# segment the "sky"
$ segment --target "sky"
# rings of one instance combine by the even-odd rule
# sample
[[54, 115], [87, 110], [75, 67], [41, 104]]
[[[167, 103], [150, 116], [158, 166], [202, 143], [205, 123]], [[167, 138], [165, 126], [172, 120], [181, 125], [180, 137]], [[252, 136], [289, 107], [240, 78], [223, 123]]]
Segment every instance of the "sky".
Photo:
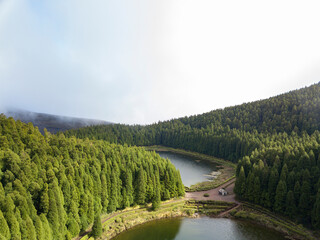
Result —
[[289, 91], [320, 82], [320, 5], [319, 1], [272, 0], [266, 1], [230, 0], [226, 1], [204, 0], [51, 0], [44, 1], [31, 0], [0, 0], [0, 109], [15, 108], [38, 112], [97, 119], [120, 123], [135, 124], [147, 124], [169, 119], [197, 114], [270, 97]]

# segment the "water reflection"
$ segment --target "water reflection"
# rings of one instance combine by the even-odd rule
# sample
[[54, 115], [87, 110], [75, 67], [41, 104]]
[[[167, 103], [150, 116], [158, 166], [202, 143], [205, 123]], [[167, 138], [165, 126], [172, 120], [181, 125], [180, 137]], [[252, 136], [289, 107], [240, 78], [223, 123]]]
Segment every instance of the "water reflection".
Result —
[[189, 187], [194, 184], [205, 181], [212, 179], [208, 176], [210, 174], [217, 169], [217, 165], [209, 161], [205, 160], [201, 160], [198, 158], [188, 156], [180, 154], [169, 152], [157, 152], [160, 156], [164, 158], [168, 158], [175, 166], [176, 168], [180, 170], [181, 178], [184, 185]]
[[137, 226], [121, 234], [114, 238], [114, 240], [174, 240], [178, 234], [180, 229], [180, 226], [182, 222], [180, 218], [178, 219], [169, 219], [157, 220]]
[[114, 239], [117, 240], [194, 240], [196, 239], [207, 240], [282, 240], [286, 239], [278, 233], [256, 225], [253, 225], [247, 222], [240, 221], [236, 221], [229, 219], [219, 219], [203, 217], [198, 219], [184, 218], [167, 219], [150, 222], [133, 228], [121, 234]]

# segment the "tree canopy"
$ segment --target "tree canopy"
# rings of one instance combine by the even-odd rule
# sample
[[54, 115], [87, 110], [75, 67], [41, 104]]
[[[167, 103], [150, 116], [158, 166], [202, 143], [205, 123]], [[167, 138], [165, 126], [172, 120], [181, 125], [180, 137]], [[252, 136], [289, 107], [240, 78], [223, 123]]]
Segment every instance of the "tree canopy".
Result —
[[[133, 145], [161, 145], [198, 152], [229, 160], [238, 163], [237, 171], [236, 192], [240, 198], [259, 204], [276, 212], [287, 215], [308, 224], [312, 223], [315, 228], [320, 225], [319, 205], [320, 167], [320, 82], [309, 87], [289, 92], [272, 98], [216, 110], [203, 114], [166, 121], [144, 126], [136, 125], [132, 126], [116, 124], [96, 126], [67, 131], [65, 136], [75, 136], [81, 138], [102, 139], [115, 143]], [[166, 192], [165, 197], [170, 196]]]
[[[110, 212], [130, 206], [139, 204], [150, 203], [155, 199], [166, 199], [168, 190], [171, 198], [185, 194], [177, 189], [184, 189], [179, 173], [169, 160], [162, 159], [157, 153], [146, 151], [142, 148], [124, 146], [100, 140], [78, 139], [74, 137], [67, 138], [63, 133], [53, 135], [45, 131], [43, 136], [31, 123], [26, 124], [0, 114], [0, 226], [2, 238], [11, 239], [69, 239], [76, 236], [94, 222], [95, 236], [100, 234], [100, 227], [97, 222], [100, 218], [100, 213]], [[169, 184], [176, 187], [168, 188]]]

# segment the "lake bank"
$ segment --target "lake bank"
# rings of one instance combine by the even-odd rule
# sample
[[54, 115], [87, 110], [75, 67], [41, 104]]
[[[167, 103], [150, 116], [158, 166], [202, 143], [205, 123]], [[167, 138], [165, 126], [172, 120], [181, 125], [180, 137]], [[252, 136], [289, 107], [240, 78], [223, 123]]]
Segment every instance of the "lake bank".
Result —
[[184, 156], [191, 157], [200, 161], [206, 161], [210, 163], [215, 164], [217, 169], [216, 171], [209, 171], [206, 177], [213, 178], [211, 181], [203, 181], [194, 183], [190, 186], [185, 188], [185, 192], [192, 192], [209, 190], [217, 187], [235, 178], [235, 172], [236, 164], [232, 163], [228, 161], [203, 154], [188, 151], [181, 149], [176, 149], [168, 147], [162, 146], [146, 146], [145, 149], [149, 151], [164, 152], [169, 152], [177, 154]]
[[231, 240], [235, 239], [240, 240], [271, 240], [269, 239], [278, 240], [284, 240], [283, 236], [276, 232], [268, 230], [260, 226], [248, 224], [246, 221], [233, 220], [224, 218], [210, 218], [204, 216], [200, 218], [180, 218], [156, 220], [131, 229], [115, 237], [114, 240], [191, 240], [198, 239], [209, 240], [207, 239], [216, 240]]
[[[262, 208], [258, 211], [254, 206], [249, 205], [246, 203], [237, 203], [208, 200], [196, 200], [176, 199], [164, 202], [163, 201], [158, 211], [152, 211], [150, 206], [130, 208], [110, 214], [101, 217], [102, 221], [103, 233], [100, 239], [111, 239], [126, 231], [139, 225], [143, 228], [144, 223], [165, 218], [170, 219], [180, 217], [196, 218], [206, 216], [212, 219], [223, 218], [233, 220], [241, 220], [250, 225], [262, 227], [279, 233], [289, 239], [304, 240], [302, 239], [315, 240], [319, 238], [314, 237], [312, 232], [300, 225], [298, 225], [271, 212]], [[94, 240], [88, 236], [90, 236], [90, 228], [85, 235], [79, 238], [74, 238], [80, 240]]]
[[[174, 199], [168, 201], [162, 202], [160, 208], [153, 212], [151, 204], [144, 206], [138, 206], [131, 208], [127, 208], [123, 210], [117, 211], [110, 214], [105, 214], [101, 215], [102, 229], [103, 230], [102, 235], [99, 239], [110, 239], [114, 237], [122, 232], [127, 230], [138, 225], [151, 221], [159, 219], [181, 217], [188, 216], [194, 213], [185, 208], [185, 199]], [[90, 227], [85, 233], [78, 237], [73, 240], [93, 240], [93, 237], [90, 237], [91, 229]]]
[[[151, 211], [151, 206], [146, 206], [127, 209], [102, 216], [103, 235], [101, 239], [109, 239], [140, 224], [143, 229], [143, 224], [157, 219], [182, 217], [190, 217], [209, 216], [214, 219], [219, 218], [227, 218], [233, 220], [241, 219], [247, 223], [262, 226], [266, 229], [270, 229], [278, 232], [292, 239], [315, 239], [308, 230], [287, 220], [279, 221], [279, 217], [274, 214], [263, 214], [268, 210], [258, 211], [254, 211], [253, 207], [241, 205], [245, 204], [237, 201], [233, 193], [234, 179], [232, 178], [224, 183], [216, 184], [220, 187], [200, 192], [186, 192], [186, 199], [181, 199], [162, 202], [159, 210], [155, 211]], [[229, 192], [229, 196], [222, 196], [218, 194], [218, 188], [224, 187]], [[88, 234], [79, 239], [83, 240], [90, 239]], [[168, 148], [158, 147], [157, 150], [168, 151]], [[186, 153], [184, 150], [176, 150], [182, 155]], [[187, 151], [187, 154], [194, 154]], [[175, 151], [173, 148], [169, 150]]]

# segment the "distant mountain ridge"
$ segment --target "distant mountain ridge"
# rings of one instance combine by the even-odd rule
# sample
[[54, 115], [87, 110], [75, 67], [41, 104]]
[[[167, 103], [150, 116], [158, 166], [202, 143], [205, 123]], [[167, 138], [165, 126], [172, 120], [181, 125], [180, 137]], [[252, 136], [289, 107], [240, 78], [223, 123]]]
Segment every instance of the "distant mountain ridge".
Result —
[[65, 131], [71, 129], [77, 129], [83, 127], [89, 126], [102, 125], [111, 124], [111, 122], [100, 120], [81, 118], [72, 117], [55, 115], [51, 114], [32, 112], [24, 110], [9, 110], [5, 112], [5, 116], [12, 117], [16, 120], [19, 120], [25, 123], [31, 122], [33, 125], [38, 127], [42, 133], [45, 127], [49, 132], [54, 133]]

